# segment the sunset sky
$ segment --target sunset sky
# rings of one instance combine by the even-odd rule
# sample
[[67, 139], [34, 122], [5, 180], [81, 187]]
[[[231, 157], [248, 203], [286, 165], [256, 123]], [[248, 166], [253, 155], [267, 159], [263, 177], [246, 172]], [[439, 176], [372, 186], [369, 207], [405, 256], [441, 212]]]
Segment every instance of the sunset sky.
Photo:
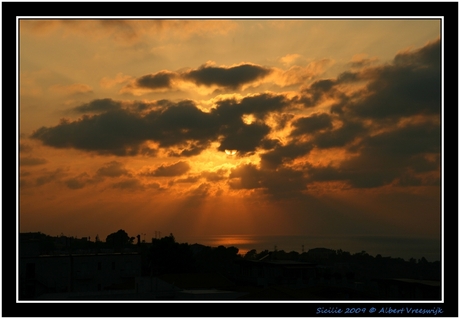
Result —
[[164, 235], [171, 233], [182, 243], [197, 235], [360, 235], [441, 238], [441, 23], [437, 19], [382, 20], [312, 19], [288, 20], [237, 19], [221, 20], [152, 20], [21, 20], [19, 24], [19, 184], [19, 219], [21, 232], [40, 231], [47, 234], [105, 239], [108, 234], [123, 228], [131, 237], [143, 233], [148, 240], [159, 230]]

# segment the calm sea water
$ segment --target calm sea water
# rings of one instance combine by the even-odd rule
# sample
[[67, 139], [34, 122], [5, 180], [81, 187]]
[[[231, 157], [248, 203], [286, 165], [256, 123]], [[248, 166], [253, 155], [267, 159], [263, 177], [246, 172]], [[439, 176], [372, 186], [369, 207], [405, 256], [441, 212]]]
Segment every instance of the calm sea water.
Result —
[[429, 261], [441, 260], [441, 243], [440, 239], [404, 237], [378, 236], [291, 236], [265, 236], [243, 235], [217, 235], [213, 236], [190, 237], [184, 240], [176, 238], [179, 242], [197, 243], [213, 247], [221, 245], [228, 247], [233, 246], [239, 248], [239, 254], [244, 254], [251, 249], [255, 249], [259, 252], [266, 250], [272, 251], [276, 248], [278, 250], [284, 250], [285, 252], [296, 251], [300, 253], [303, 251], [307, 252], [309, 249], [322, 247], [336, 250], [341, 249], [349, 252], [353, 254], [359, 252], [364, 251], [373, 256], [379, 254], [385, 257], [401, 258], [408, 260], [411, 258], [419, 259], [423, 256]]

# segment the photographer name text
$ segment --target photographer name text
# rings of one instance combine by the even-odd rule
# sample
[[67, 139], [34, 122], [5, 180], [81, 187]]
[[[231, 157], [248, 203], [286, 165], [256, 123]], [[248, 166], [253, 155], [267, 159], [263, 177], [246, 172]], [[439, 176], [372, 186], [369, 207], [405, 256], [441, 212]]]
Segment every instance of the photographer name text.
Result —
[[358, 314], [388, 314], [392, 315], [411, 314], [436, 315], [444, 313], [441, 307], [425, 308], [403, 307], [399, 308], [389, 307], [377, 307], [379, 308], [372, 307], [368, 308], [364, 307], [355, 307], [357, 308], [349, 307], [345, 308], [335, 307], [318, 307], [316, 313], [317, 314], [322, 314], [333, 315], [335, 314], [340, 315], [344, 315], [351, 314], [349, 315]]

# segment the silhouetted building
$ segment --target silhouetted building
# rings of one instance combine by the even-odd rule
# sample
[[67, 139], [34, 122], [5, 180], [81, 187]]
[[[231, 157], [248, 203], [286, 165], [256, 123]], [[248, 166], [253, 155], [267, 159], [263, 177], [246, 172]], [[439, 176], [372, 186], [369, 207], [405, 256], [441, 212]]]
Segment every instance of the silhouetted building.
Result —
[[328, 260], [334, 256], [335, 256], [336, 253], [335, 250], [324, 248], [312, 248], [314, 249], [310, 249], [307, 254], [314, 260], [320, 261], [324, 261]]
[[239, 273], [237, 277], [240, 282], [261, 286], [276, 285], [280, 285], [294, 287], [299, 287], [307, 285], [316, 277], [316, 264], [311, 263], [285, 260], [243, 260], [234, 261], [239, 265]]
[[421, 280], [400, 278], [398, 279], [395, 278], [391, 279], [380, 279], [376, 280], [378, 284], [379, 296], [381, 300], [389, 300], [393, 299], [398, 300], [441, 300], [441, 295], [440, 282], [438, 281]]
[[111, 290], [134, 289], [134, 278], [141, 275], [141, 256], [137, 253], [128, 253], [118, 254], [99, 254], [63, 255], [28, 257], [21, 257], [19, 260], [19, 277], [20, 299], [35, 299], [43, 294], [50, 293], [81, 292], [92, 292], [107, 290]]

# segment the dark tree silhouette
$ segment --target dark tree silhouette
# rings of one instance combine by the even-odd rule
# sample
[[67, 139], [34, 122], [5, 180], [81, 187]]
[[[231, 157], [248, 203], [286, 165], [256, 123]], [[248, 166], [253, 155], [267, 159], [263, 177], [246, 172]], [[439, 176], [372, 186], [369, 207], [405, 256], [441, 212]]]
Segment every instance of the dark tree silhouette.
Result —
[[250, 250], [245, 254], [244, 259], [253, 260], [255, 260], [257, 256], [257, 252], [256, 249], [251, 249], [253, 250]]
[[241, 257], [238, 254], [238, 248], [234, 247], [225, 247], [221, 245], [215, 248], [207, 247], [205, 248], [195, 255], [196, 263], [198, 271], [206, 273], [216, 273], [230, 277], [235, 273], [236, 269], [236, 264], [233, 262]]
[[128, 235], [124, 230], [121, 229], [117, 231], [117, 232], [109, 234], [106, 239], [106, 242], [108, 246], [116, 249], [121, 249], [125, 247], [131, 243], [132, 241], [130, 237]]
[[176, 242], [172, 232], [170, 235], [162, 238], [153, 240], [149, 255], [149, 263], [152, 274], [156, 275], [170, 273], [189, 273], [195, 271], [195, 260], [188, 244], [184, 243], [180, 244]]

